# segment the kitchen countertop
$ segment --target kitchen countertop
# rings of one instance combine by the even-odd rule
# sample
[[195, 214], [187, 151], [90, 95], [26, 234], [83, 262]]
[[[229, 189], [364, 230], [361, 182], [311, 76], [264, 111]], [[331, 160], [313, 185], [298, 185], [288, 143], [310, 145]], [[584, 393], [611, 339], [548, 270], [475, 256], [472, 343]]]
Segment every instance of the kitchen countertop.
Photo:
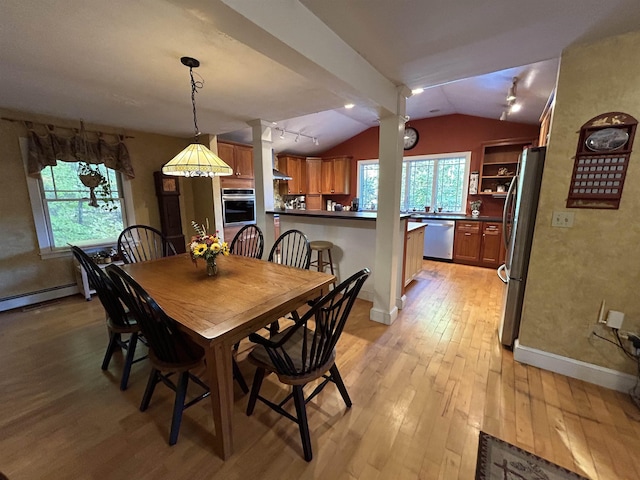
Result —
[[473, 217], [469, 215], [460, 214], [444, 213], [412, 213], [410, 218], [420, 220], [431, 220], [454, 221], [477, 221], [498, 222], [502, 223], [502, 217], [496, 216], [485, 216]]
[[[373, 221], [377, 220], [377, 212], [368, 212], [336, 211], [314, 210], [267, 210], [266, 214], [283, 215], [306, 217], [337, 219], [337, 218], [342, 219], [365, 220]], [[407, 219], [411, 217], [410, 213], [399, 214], [401, 219]]]
[[[354, 212], [350, 211], [303, 210], [295, 210], [272, 210], [266, 211], [267, 214], [322, 218], [365, 220], [377, 220], [377, 212], [365, 211]], [[469, 215], [448, 213], [425, 213], [410, 212], [406, 213], [400, 213], [400, 218], [405, 219], [409, 218], [419, 220], [465, 221], [475, 221], [502, 222], [502, 217], [494, 216], [485, 216], [473, 217]]]

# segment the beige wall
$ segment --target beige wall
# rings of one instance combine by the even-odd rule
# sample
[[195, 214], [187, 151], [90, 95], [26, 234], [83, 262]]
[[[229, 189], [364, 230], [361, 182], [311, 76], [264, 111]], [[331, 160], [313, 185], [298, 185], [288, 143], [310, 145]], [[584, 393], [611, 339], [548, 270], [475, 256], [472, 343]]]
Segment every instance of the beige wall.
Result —
[[575, 215], [575, 226], [568, 229], [550, 227], [553, 210], [565, 210], [566, 201], [580, 127], [594, 116], [613, 111], [621, 111], [640, 119], [640, 31], [594, 43], [570, 48], [562, 56], [556, 104], [545, 166], [520, 332], [520, 343], [526, 346], [625, 372], [636, 373], [636, 367], [615, 346], [589, 335], [596, 322], [601, 301], [606, 300], [608, 309], [623, 311], [627, 315], [622, 328], [640, 332], [640, 296], [637, 291], [640, 286], [640, 137], [636, 137], [619, 210], [570, 209]]
[[[38, 245], [19, 144], [19, 138], [26, 135], [26, 130], [21, 123], [0, 120], [0, 164], [1, 168], [0, 185], [0, 300], [56, 287], [75, 284], [71, 257], [41, 260]], [[136, 222], [160, 228], [160, 221], [152, 173], [158, 170], [189, 142], [184, 139], [135, 131], [126, 133], [134, 137], [126, 140], [126, 142], [137, 177], [131, 181]], [[0, 109], [0, 117], [16, 118], [77, 128], [78, 122], [28, 114]], [[189, 183], [181, 181], [181, 196], [183, 231], [188, 236], [191, 230], [189, 224], [193, 210], [192, 194]], [[114, 132], [113, 128], [101, 126], [87, 125], [87, 129]]]

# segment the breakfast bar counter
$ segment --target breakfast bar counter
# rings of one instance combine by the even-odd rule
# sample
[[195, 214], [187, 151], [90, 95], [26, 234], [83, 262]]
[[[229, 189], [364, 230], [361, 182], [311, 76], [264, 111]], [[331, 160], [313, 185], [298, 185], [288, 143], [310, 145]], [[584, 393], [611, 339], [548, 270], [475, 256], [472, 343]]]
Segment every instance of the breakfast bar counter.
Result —
[[[364, 267], [369, 268], [371, 272], [370, 279], [363, 285], [359, 297], [372, 302], [374, 294], [375, 270], [374, 262], [376, 250], [376, 230], [377, 216], [376, 212], [372, 212], [289, 210], [272, 210], [265, 213], [269, 215], [279, 215], [280, 233], [293, 229], [301, 230], [310, 241], [317, 240], [325, 240], [333, 243], [332, 256], [336, 276], [340, 282]], [[403, 239], [409, 214], [400, 214], [399, 226], [401, 238]], [[396, 298], [401, 299], [402, 267], [398, 274], [398, 288]], [[404, 245], [400, 245], [398, 256], [402, 260]]]

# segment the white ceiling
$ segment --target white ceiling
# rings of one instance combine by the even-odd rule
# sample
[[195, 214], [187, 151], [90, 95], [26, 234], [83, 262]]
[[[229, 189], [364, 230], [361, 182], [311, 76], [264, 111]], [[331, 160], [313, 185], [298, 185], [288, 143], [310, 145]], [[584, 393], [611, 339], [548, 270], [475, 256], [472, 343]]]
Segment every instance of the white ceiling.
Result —
[[[252, 134], [246, 122], [256, 119], [278, 122], [278, 126], [318, 138], [318, 147], [304, 137], [295, 143], [295, 135], [274, 136], [274, 149], [305, 154], [319, 153], [377, 124], [383, 102], [376, 93], [397, 85], [428, 88], [425, 92], [407, 99], [407, 114], [414, 119], [457, 113], [497, 118], [504, 109], [505, 96], [513, 77], [518, 77], [518, 101], [523, 108], [509, 120], [536, 124], [555, 82], [558, 59], [565, 46], [637, 29], [640, 24], [640, 3], [636, 0], [539, 0], [535, 2], [504, 0], [481, 2], [474, 0], [350, 0], [262, 0], [98, 0], [42, 2], [31, 0], [2, 0], [0, 8], [0, 107], [119, 127], [189, 137], [193, 132], [188, 71], [178, 59], [185, 55], [200, 59], [201, 67], [196, 70], [206, 83], [196, 96], [199, 128], [204, 132], [249, 143]], [[351, 111], [341, 107], [349, 100], [357, 104]]]

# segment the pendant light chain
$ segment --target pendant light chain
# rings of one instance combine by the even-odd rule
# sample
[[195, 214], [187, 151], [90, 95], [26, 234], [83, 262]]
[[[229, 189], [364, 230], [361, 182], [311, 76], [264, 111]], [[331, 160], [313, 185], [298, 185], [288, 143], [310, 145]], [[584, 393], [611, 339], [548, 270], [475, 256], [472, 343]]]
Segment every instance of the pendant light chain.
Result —
[[204, 79], [196, 82], [194, 79], [193, 71], [193, 67], [190, 67], [189, 72], [190, 70], [191, 88], [191, 94], [193, 113], [194, 124], [195, 130], [195, 138], [196, 143], [200, 134], [199, 127], [198, 127], [196, 110], [195, 95], [198, 90], [202, 88], [204, 84]]

